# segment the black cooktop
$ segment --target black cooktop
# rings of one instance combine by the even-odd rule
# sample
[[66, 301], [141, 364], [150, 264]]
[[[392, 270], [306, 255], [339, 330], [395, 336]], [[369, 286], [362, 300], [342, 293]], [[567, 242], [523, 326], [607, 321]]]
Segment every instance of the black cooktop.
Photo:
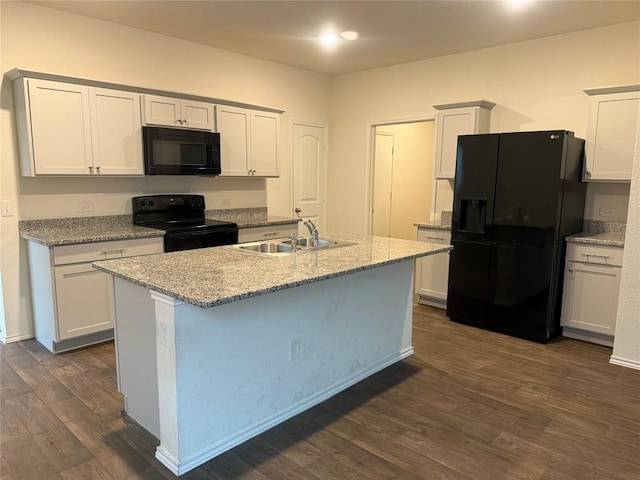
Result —
[[201, 231], [205, 230], [210, 231], [232, 228], [237, 228], [237, 223], [205, 219], [205, 203], [203, 195], [179, 194], [169, 194], [167, 195], [154, 195], [134, 197], [132, 201], [133, 207], [133, 223], [136, 225], [165, 230], [169, 232]]

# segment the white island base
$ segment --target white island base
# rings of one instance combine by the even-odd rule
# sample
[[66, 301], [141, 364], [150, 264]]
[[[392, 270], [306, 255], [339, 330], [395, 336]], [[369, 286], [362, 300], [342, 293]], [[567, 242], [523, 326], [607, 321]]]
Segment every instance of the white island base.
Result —
[[135, 420], [161, 440], [155, 456], [176, 475], [183, 474], [218, 455], [330, 397], [378, 371], [412, 354], [411, 335], [412, 319], [413, 267], [412, 259], [204, 309], [149, 290], [123, 279], [115, 278], [117, 356], [119, 389], [125, 396], [125, 410]]

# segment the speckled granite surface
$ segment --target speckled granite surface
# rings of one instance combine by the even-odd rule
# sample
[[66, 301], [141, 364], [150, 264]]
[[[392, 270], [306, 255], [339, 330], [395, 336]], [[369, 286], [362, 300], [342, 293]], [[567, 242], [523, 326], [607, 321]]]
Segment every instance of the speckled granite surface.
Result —
[[569, 236], [566, 240], [572, 243], [581, 243], [624, 247], [624, 243], [626, 228], [626, 224], [621, 222], [607, 222], [595, 220], [585, 220], [583, 226], [583, 232]]
[[[131, 215], [113, 215], [109, 216], [79, 217], [27, 220], [19, 222], [20, 237], [48, 246], [55, 246], [147, 237], [159, 237], [165, 235], [163, 230], [134, 226]], [[295, 224], [300, 220], [269, 215], [266, 208], [249, 208], [245, 209], [213, 210], [206, 211], [206, 218], [236, 222], [240, 228], [245, 228], [284, 224]]]
[[439, 221], [432, 221], [428, 222], [416, 222], [413, 224], [419, 228], [426, 228], [442, 230], [447, 230], [447, 231], [451, 230], [451, 226], [449, 223], [448, 225], [443, 223]]
[[445, 230], [451, 230], [452, 212], [448, 211], [441, 211], [441, 217], [439, 221], [419, 222], [414, 223], [414, 226], [417, 226], [419, 228], [427, 228]]
[[118, 215], [116, 216], [78, 217], [19, 221], [19, 231], [21, 237], [47, 246], [55, 246], [88, 243], [136, 238], [153, 237], [162, 237], [165, 232], [161, 230], [133, 226], [131, 215]]
[[209, 248], [96, 262], [94, 267], [147, 288], [200, 307], [206, 308], [242, 300], [247, 298], [353, 273], [364, 270], [449, 250], [450, 246], [387, 238], [358, 236], [343, 234], [328, 234], [328, 238], [357, 242], [357, 245], [316, 251], [301, 251], [284, 257], [272, 257], [239, 251], [230, 247]]
[[204, 216], [208, 219], [236, 222], [239, 228], [248, 228], [272, 225], [289, 224], [296, 224], [301, 220], [291, 218], [268, 215], [266, 206], [261, 208], [230, 209], [220, 210], [207, 210]]
[[567, 242], [576, 243], [581, 243], [602, 245], [609, 246], [617, 246], [624, 247], [625, 233], [620, 233], [604, 232], [600, 233], [582, 232], [567, 237]]

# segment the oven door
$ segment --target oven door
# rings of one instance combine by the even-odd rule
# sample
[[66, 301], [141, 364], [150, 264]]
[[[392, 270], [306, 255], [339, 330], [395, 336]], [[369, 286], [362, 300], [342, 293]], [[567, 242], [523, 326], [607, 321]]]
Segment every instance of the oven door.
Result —
[[164, 239], [164, 244], [165, 252], [169, 252], [193, 249], [221, 246], [234, 244], [238, 242], [238, 228], [228, 227], [230, 228], [221, 228], [214, 231], [193, 231], [174, 233], [166, 233]]

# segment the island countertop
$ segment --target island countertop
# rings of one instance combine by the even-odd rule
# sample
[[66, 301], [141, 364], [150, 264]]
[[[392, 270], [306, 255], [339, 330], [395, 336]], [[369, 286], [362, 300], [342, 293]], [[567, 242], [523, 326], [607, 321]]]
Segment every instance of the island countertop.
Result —
[[397, 239], [339, 234], [327, 234], [328, 238], [353, 242], [358, 244], [335, 248], [312, 251], [303, 251], [280, 257], [273, 257], [242, 251], [229, 247], [217, 247], [95, 262], [94, 267], [130, 282], [202, 308], [207, 308], [238, 301], [248, 298], [373, 268], [451, 250], [451, 246]]

